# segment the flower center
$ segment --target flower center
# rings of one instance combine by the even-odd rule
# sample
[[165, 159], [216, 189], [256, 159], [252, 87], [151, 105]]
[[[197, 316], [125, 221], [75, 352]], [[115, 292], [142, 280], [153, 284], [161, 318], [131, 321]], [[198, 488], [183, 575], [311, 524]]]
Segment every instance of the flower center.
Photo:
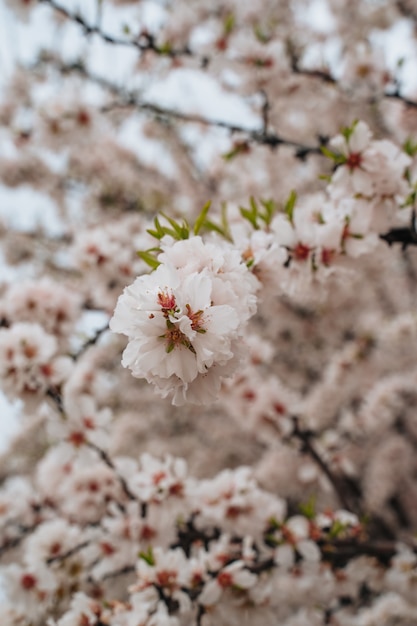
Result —
[[175, 347], [181, 345], [187, 348], [194, 353], [196, 353], [191, 343], [184, 333], [173, 323], [167, 318], [167, 329], [165, 333], [161, 337], [166, 338], [166, 352], [169, 353], [173, 351]]
[[161, 309], [165, 317], [167, 317], [169, 313], [175, 311], [176, 305], [176, 300], [174, 294], [170, 293], [167, 291], [160, 291], [158, 294], [158, 303], [161, 307]]
[[348, 157], [346, 163], [346, 164], [349, 168], [351, 170], [355, 169], [361, 166], [362, 162], [362, 155], [359, 153], [351, 153]]
[[194, 331], [202, 333], [206, 332], [202, 326], [204, 321], [202, 318], [203, 314], [203, 310], [198, 310], [200, 311], [193, 312], [189, 304], [186, 304], [187, 313], [187, 317], [191, 320], [191, 327]]
[[303, 261], [307, 260], [309, 256], [310, 252], [310, 248], [304, 244], [302, 243], [298, 243], [296, 247], [292, 250], [293, 255], [296, 260]]

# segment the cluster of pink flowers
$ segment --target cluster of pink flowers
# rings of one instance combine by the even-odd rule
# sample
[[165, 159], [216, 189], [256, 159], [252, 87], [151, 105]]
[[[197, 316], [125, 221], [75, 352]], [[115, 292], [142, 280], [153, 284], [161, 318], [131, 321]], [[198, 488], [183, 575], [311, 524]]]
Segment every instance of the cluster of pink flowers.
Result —
[[130, 341], [124, 352], [122, 365], [130, 368], [135, 377], [142, 378], [155, 385], [156, 389], [164, 397], [172, 395], [174, 404], [183, 404], [186, 400], [199, 403], [213, 401], [217, 396], [222, 378], [229, 376], [235, 372], [240, 362], [240, 342], [246, 323], [256, 308], [255, 292], [258, 283], [250, 274], [237, 252], [219, 245], [204, 243], [201, 238], [195, 237], [166, 247], [158, 259], [161, 263], [155, 271], [149, 275], [139, 277], [120, 297], [110, 324], [111, 330], [127, 335]]
[[49, 389], [60, 385], [68, 376], [71, 369], [71, 360], [64, 356], [58, 356], [58, 342], [54, 335], [48, 334], [39, 324], [26, 322], [15, 323], [11, 328], [0, 328], [0, 373], [2, 380], [2, 388], [11, 398], [22, 397], [27, 399], [43, 397], [44, 393]]

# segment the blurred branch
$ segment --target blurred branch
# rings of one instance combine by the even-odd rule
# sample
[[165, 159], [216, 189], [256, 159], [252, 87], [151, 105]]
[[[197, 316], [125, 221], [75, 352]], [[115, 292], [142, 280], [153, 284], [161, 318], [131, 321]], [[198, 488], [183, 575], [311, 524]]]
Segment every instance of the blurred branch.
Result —
[[[112, 460], [105, 450], [104, 450], [94, 443], [86, 440], [85, 445], [96, 452], [105, 465], [114, 473], [126, 497], [131, 501], [138, 501], [144, 511], [144, 503], [140, 502], [137, 498], [131, 491], [128, 486], [127, 482], [124, 477], [119, 474]], [[53, 402], [61, 415], [65, 415], [63, 400], [61, 394], [58, 389], [48, 388], [46, 394]], [[118, 504], [123, 508], [124, 505]]]
[[131, 501], [138, 501], [137, 497], [133, 494], [128, 485], [124, 477], [119, 474], [112, 460], [105, 450], [104, 450], [95, 444], [91, 442], [86, 442], [86, 446], [95, 451], [106, 466], [112, 470], [117, 478], [126, 497]]
[[[79, 12], [72, 12], [54, 0], [38, 0], [38, 2], [49, 6], [67, 19], [79, 25], [87, 36], [96, 35], [108, 44], [134, 48], [141, 52], [151, 51], [158, 55], [173, 58], [184, 56], [196, 59], [202, 68], [208, 67], [210, 59], [207, 55], [201, 56], [195, 55], [187, 44], [181, 48], [173, 48], [167, 43], [160, 45], [156, 44], [154, 36], [146, 31], [142, 32], [134, 39], [119, 38], [104, 32], [100, 26], [101, 10], [101, 1], [99, 4], [100, 10], [98, 14], [99, 18], [96, 25], [89, 24]], [[299, 57], [290, 42], [287, 47], [291, 68], [294, 74], [309, 78], [318, 79], [323, 82], [337, 86], [339, 82], [328, 69], [314, 68], [309, 69], [301, 67]], [[408, 107], [417, 108], [417, 102], [402, 95], [398, 89], [393, 92], [384, 92], [381, 97], [398, 100]], [[408, 8], [405, 2], [398, 0], [396, 5], [401, 14], [417, 23], [417, 13]], [[273, 146], [278, 145], [271, 139], [272, 143], [263, 142]], [[369, 104], [374, 104], [375, 98], [369, 99]]]
[[294, 416], [293, 421], [294, 430], [291, 435], [301, 443], [303, 452], [307, 453], [318, 466], [326, 476], [333, 487], [338, 497], [341, 504], [346, 510], [350, 510], [360, 516], [363, 514], [360, 507], [360, 493], [356, 485], [346, 481], [344, 477], [338, 476], [333, 472], [329, 466], [321, 456], [317, 450], [313, 442], [313, 433], [302, 429], [299, 424], [299, 419]]
[[322, 155], [321, 147], [327, 144], [327, 137], [320, 137], [317, 146], [307, 145], [281, 136], [273, 132], [267, 132], [265, 125], [265, 105], [263, 111], [263, 120], [262, 127], [258, 130], [246, 128], [243, 126], [222, 120], [210, 119], [197, 114], [190, 114], [160, 106], [155, 103], [140, 100], [136, 93], [128, 91], [104, 78], [90, 73], [81, 61], [70, 64], [66, 64], [49, 55], [44, 55], [28, 69], [33, 71], [45, 65], [50, 65], [64, 75], [74, 73], [81, 75], [87, 80], [97, 84], [117, 97], [115, 101], [100, 108], [100, 112], [106, 113], [123, 108], [130, 108], [150, 113], [161, 119], [166, 118], [173, 119], [187, 123], [195, 123], [210, 127], [223, 128], [233, 134], [240, 134], [245, 136], [247, 142], [267, 146], [273, 149], [283, 146], [294, 148], [296, 158], [303, 160], [311, 154]]
[[18, 547], [27, 536], [32, 533], [37, 529], [41, 522], [37, 522], [29, 526], [21, 525], [17, 528], [19, 528], [20, 534], [13, 538], [5, 539], [2, 545], [0, 545], [0, 558], [7, 552], [12, 549]]
[[330, 542], [324, 542], [320, 547], [322, 555], [324, 560], [329, 562], [336, 567], [344, 567], [352, 558], [356, 558], [362, 555], [375, 557], [378, 561], [387, 566], [397, 552], [397, 543], [394, 541], [367, 541], [363, 542], [350, 540], [337, 540]]
[[71, 355], [75, 361], [81, 357], [88, 348], [96, 344], [100, 338], [102, 334], [109, 330], [109, 325], [108, 323], [103, 327], [98, 329], [81, 347], [77, 352]]
[[158, 46], [155, 41], [154, 36], [146, 32], [141, 33], [136, 39], [126, 39], [115, 37], [104, 32], [101, 28], [99, 23], [95, 25], [89, 24], [79, 13], [72, 12], [60, 4], [56, 3], [55, 0], [38, 0], [38, 2], [48, 5], [59, 14], [69, 20], [79, 25], [87, 36], [92, 35], [97, 35], [104, 41], [109, 44], [135, 48], [141, 52], [152, 51], [159, 55], [167, 56], [173, 58], [180, 56], [191, 56], [191, 50], [187, 47], [176, 49], [172, 48], [168, 45]]
[[403, 0], [396, 0], [395, 4], [399, 12], [405, 17], [412, 20], [413, 22], [417, 22], [417, 12], [409, 5], [412, 4]]
[[406, 250], [409, 245], [417, 246], [416, 211], [413, 209], [411, 217], [411, 222], [409, 227], [394, 228], [384, 234], [380, 234], [380, 239], [384, 240], [390, 246], [393, 244], [397, 243], [401, 244], [402, 250]]
[[[334, 85], [335, 87], [339, 86], [338, 81], [333, 75], [332, 77], [330, 70], [317, 68], [318, 69], [309, 69], [301, 67], [299, 59], [292, 47], [290, 45], [288, 52], [290, 60], [291, 68], [294, 74], [310, 78], [317, 79], [325, 83]], [[368, 104], [372, 105], [381, 98], [391, 99], [395, 99], [401, 102], [408, 107], [413, 108], [417, 108], [417, 101], [412, 100], [402, 95], [398, 85], [397, 84], [395, 91], [385, 91], [378, 97], [373, 97], [368, 100]], [[417, 22], [417, 15], [413, 13], [413, 19]], [[400, 1], [398, 5], [402, 4]]]
[[65, 552], [49, 558], [46, 560], [46, 564], [49, 565], [55, 562], [59, 562], [60, 563], [81, 551], [83, 549], [91, 544], [91, 540], [86, 540]]

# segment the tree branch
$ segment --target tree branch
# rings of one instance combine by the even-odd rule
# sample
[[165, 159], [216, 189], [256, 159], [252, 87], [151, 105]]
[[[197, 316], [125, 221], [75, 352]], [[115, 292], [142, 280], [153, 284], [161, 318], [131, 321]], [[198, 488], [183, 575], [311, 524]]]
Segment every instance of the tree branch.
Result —
[[326, 476], [333, 487], [339, 499], [342, 506], [347, 510], [354, 512], [359, 516], [363, 514], [361, 510], [359, 501], [360, 493], [354, 484], [349, 483], [343, 478], [334, 474], [333, 472], [317, 451], [312, 441], [312, 433], [302, 430], [300, 427], [298, 418], [294, 416], [293, 419], [294, 428], [292, 435], [302, 444], [302, 448], [315, 462]]
[[77, 73], [108, 91], [118, 98], [114, 101], [98, 109], [103, 113], [108, 113], [117, 109], [130, 108], [149, 113], [161, 119], [172, 119], [187, 123], [195, 123], [210, 127], [223, 128], [231, 133], [244, 135], [247, 143], [251, 143], [268, 146], [272, 149], [282, 146], [286, 146], [294, 149], [296, 158], [302, 160], [313, 154], [322, 155], [321, 147], [326, 145], [327, 137], [319, 137], [318, 145], [307, 145], [281, 136], [273, 132], [267, 132], [265, 124], [265, 106], [263, 110], [262, 128], [258, 129], [252, 129], [226, 121], [207, 118], [198, 114], [186, 113], [176, 110], [163, 107], [155, 103], [139, 100], [137, 93], [128, 91], [105, 79], [89, 72], [81, 61], [70, 64], [66, 64], [50, 55], [44, 55], [28, 69], [33, 71], [46, 64], [52, 65], [63, 75]]
[[160, 46], [157, 45], [153, 36], [146, 32], [141, 33], [136, 39], [126, 39], [115, 37], [104, 32], [98, 24], [96, 25], [89, 24], [79, 13], [73, 13], [53, 0], [38, 0], [38, 2], [49, 6], [58, 13], [67, 19], [79, 25], [87, 36], [92, 35], [97, 35], [104, 41], [109, 44], [135, 48], [140, 52], [151, 51], [159, 55], [174, 58], [181, 56], [191, 56], [192, 52], [188, 46], [176, 49], [172, 48], [168, 45]]
[[394, 228], [384, 234], [379, 235], [380, 239], [384, 240], [390, 246], [393, 244], [398, 243], [402, 245], [402, 250], [406, 250], [408, 246], [413, 245], [417, 245], [416, 213], [417, 212], [413, 209], [411, 218], [411, 222], [409, 227]]

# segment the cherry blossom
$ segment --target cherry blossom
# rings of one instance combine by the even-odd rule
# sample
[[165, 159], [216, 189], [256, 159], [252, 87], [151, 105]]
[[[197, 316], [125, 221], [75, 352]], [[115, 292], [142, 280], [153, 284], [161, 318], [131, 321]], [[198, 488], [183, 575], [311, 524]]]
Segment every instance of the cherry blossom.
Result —
[[416, 201], [417, 123], [413, 68], [417, 15], [413, 2], [292, 1], [213, 2], [109, 0], [75, 3], [64, 0], [5, 0], [2, 13], [0, 111], [0, 328], [1, 428], [12, 422], [15, 434], [0, 437], [0, 623], [9, 626], [361, 626], [416, 623], [417, 431]]

